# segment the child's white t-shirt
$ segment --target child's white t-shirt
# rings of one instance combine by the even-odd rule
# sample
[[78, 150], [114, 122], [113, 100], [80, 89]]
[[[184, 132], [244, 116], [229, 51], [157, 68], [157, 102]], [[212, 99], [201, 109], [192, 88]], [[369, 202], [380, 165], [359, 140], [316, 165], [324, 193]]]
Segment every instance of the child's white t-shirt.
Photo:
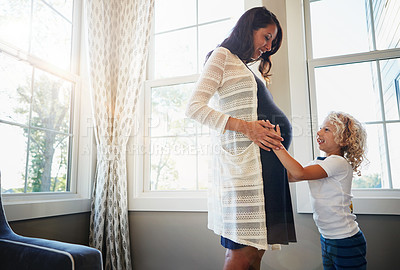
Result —
[[328, 177], [321, 179], [308, 181], [310, 190], [310, 194], [314, 220], [322, 236], [329, 239], [340, 239], [353, 236], [359, 231], [358, 223], [355, 221], [356, 217], [351, 211], [350, 207], [352, 198], [351, 189], [353, 173], [352, 167], [343, 157], [336, 155], [332, 155], [322, 160], [316, 159], [308, 165], [318, 164], [324, 169]]

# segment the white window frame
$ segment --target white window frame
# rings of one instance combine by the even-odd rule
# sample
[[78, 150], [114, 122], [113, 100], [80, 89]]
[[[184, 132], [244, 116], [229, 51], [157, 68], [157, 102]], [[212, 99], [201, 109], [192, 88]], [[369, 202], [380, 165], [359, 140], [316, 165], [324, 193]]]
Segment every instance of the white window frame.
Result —
[[[4, 42], [0, 42], [0, 50], [22, 61], [26, 62], [34, 67], [53, 74], [73, 83], [74, 84], [73, 117], [73, 131], [71, 152], [70, 185], [70, 191], [64, 192], [31, 193], [17, 194], [2, 194], [2, 199], [6, 215], [8, 221], [12, 221], [53, 216], [70, 214], [90, 211], [91, 193], [91, 179], [93, 179], [95, 168], [95, 150], [90, 99], [87, 80], [88, 76], [85, 57], [80, 57], [85, 51], [85, 34], [82, 28], [84, 24], [82, 18], [84, 18], [83, 0], [75, 0], [74, 4], [73, 47], [71, 56], [81, 60], [72, 68], [73, 72], [68, 72], [43, 61]], [[81, 76], [76, 75], [80, 69]]]
[[[388, 59], [400, 57], [400, 49], [395, 49], [387, 50], [382, 52], [378, 51], [348, 55], [340, 58], [336, 57], [325, 58], [324, 60], [317, 59], [306, 62], [307, 52], [306, 44], [311, 42], [311, 38], [305, 35], [305, 28], [308, 24], [304, 21], [309, 19], [309, 12], [307, 3], [300, 0], [286, 0], [287, 7], [289, 51], [289, 67], [291, 91], [292, 114], [297, 126], [308, 127], [315, 120], [311, 118], [312, 112], [315, 112], [316, 104], [315, 85], [313, 71], [315, 67], [331, 65], [335, 65], [344, 60], [347, 63], [356, 63], [379, 59]], [[354, 210], [356, 214], [375, 214], [400, 215], [400, 190], [396, 189], [356, 189], [352, 191], [354, 196], [353, 201], [355, 206]], [[294, 137], [293, 144], [293, 148], [294, 156], [299, 158], [303, 165], [314, 159], [317, 152], [317, 148], [313, 141], [315, 137], [317, 127], [313, 127], [312, 133], [306, 132]], [[296, 183], [297, 213], [312, 213], [312, 210], [309, 198], [309, 190], [307, 182]], [[307, 70], [310, 72], [310, 79], [308, 79]]]
[[150, 80], [145, 82], [144, 91], [141, 92], [138, 102], [137, 111], [135, 115], [135, 126], [133, 134], [128, 143], [128, 164], [133, 164], [132, 173], [131, 177], [128, 172], [128, 186], [129, 190], [133, 190], [133, 195], [129, 201], [129, 209], [139, 211], [202, 211], [207, 211], [206, 191], [149, 191], [150, 184], [149, 144], [150, 137], [148, 136], [150, 127], [150, 122], [151, 116], [149, 111], [151, 100], [151, 91], [153, 87], [157, 87], [181, 84], [190, 83], [195, 83], [199, 77], [198, 73], [186, 76], [155, 80]]

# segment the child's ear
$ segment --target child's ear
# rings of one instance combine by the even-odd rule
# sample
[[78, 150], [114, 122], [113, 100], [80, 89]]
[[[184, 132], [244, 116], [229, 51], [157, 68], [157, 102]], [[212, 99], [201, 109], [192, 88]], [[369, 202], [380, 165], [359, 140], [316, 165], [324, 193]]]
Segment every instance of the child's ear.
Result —
[[339, 145], [339, 146], [343, 148], [347, 146], [348, 146], [348, 142], [345, 140], [337, 144]]
[[342, 151], [344, 151], [348, 148], [348, 144], [346, 143], [340, 143], [339, 145]]

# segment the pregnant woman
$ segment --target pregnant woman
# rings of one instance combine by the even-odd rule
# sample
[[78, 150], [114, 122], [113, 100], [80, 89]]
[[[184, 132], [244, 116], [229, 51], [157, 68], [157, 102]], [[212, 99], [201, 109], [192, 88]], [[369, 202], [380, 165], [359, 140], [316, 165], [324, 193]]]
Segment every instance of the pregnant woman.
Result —
[[[260, 269], [261, 259], [266, 249], [280, 249], [280, 244], [287, 244], [296, 240], [291, 201], [287, 172], [271, 149], [281, 148], [283, 144], [287, 149], [291, 141], [291, 125], [284, 113], [277, 107], [265, 83], [261, 80], [248, 68], [248, 64], [258, 62], [261, 75], [268, 83], [272, 64], [270, 57], [279, 50], [282, 39], [282, 29], [275, 15], [264, 7], [258, 7], [249, 10], [242, 15], [229, 36], [216, 49], [209, 53], [206, 63], [188, 105], [186, 115], [214, 130], [213, 142], [215, 151], [209, 186], [208, 207], [208, 227], [221, 237], [221, 245], [227, 249], [225, 259], [224, 269]], [[281, 137], [271, 130], [278, 123], [281, 129]], [[214, 106], [208, 105], [214, 96]]]

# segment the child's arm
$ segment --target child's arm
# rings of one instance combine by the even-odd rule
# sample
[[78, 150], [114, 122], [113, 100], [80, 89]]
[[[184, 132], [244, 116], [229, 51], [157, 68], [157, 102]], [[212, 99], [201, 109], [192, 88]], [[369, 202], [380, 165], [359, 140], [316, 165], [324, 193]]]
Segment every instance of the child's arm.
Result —
[[[295, 182], [305, 180], [314, 180], [324, 178], [328, 176], [324, 169], [319, 165], [312, 165], [304, 167], [298, 162], [288, 153], [286, 149], [272, 149], [287, 170], [289, 174], [289, 182]], [[276, 133], [280, 136], [280, 129], [278, 124]]]

